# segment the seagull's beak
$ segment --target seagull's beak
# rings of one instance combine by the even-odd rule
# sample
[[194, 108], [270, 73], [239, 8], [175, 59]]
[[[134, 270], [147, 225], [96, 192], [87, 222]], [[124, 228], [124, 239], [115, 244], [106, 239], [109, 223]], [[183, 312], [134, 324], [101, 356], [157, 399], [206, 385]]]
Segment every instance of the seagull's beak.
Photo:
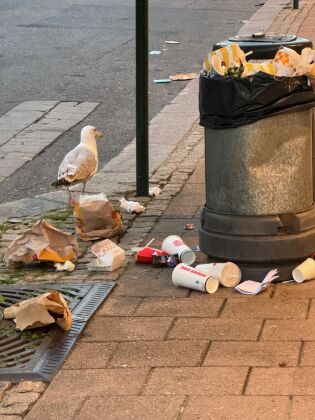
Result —
[[99, 138], [103, 136], [103, 132], [96, 130], [95, 133], [95, 138]]

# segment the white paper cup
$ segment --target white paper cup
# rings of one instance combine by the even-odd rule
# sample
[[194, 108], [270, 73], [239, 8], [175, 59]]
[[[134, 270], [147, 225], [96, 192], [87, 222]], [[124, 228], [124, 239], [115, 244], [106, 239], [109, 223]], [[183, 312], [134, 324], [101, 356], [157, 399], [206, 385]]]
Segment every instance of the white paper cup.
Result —
[[312, 258], [308, 258], [291, 272], [294, 280], [298, 283], [301, 283], [306, 280], [310, 280], [315, 279], [315, 262]]
[[195, 269], [186, 264], [181, 263], [177, 265], [173, 271], [172, 276], [172, 280], [174, 285], [192, 289], [212, 294], [216, 292], [219, 286], [219, 281], [216, 277], [210, 276]]
[[163, 240], [162, 246], [162, 250], [166, 252], [170, 255], [175, 255], [177, 254], [181, 262], [182, 262], [189, 265], [193, 264], [195, 262], [196, 256], [194, 252], [189, 248], [179, 236], [175, 235], [171, 235], [167, 237]]
[[241, 271], [239, 267], [235, 264], [231, 262], [225, 263], [219, 263], [201, 264], [196, 266], [196, 269], [203, 272], [207, 274], [218, 278], [221, 285], [225, 287], [233, 287], [233, 288], [239, 284], [241, 279]]

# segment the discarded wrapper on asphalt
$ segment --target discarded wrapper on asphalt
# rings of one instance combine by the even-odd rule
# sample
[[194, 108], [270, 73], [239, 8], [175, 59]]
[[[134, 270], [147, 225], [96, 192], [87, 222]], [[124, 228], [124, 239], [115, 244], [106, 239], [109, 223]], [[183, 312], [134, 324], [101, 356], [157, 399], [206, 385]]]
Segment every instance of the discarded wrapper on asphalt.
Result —
[[14, 240], [9, 246], [5, 254], [4, 259], [7, 265], [12, 266], [22, 264], [29, 264], [35, 261], [50, 261], [59, 263], [63, 263], [69, 260], [76, 260], [78, 253], [78, 245], [76, 240], [71, 234], [62, 232], [50, 224], [45, 220], [40, 220], [31, 228], [26, 230], [23, 234]]
[[95, 195], [86, 195], [80, 196], [79, 200], [74, 207], [74, 214], [77, 222], [76, 231], [83, 241], [88, 241], [109, 238], [122, 234], [122, 223], [120, 215], [113, 207], [104, 193]]
[[65, 299], [58, 291], [50, 291], [33, 298], [22, 301], [9, 307], [4, 309], [4, 319], [13, 319], [16, 325], [16, 329], [22, 331], [26, 329], [32, 329], [56, 323], [60, 327], [66, 331], [70, 330], [72, 326], [72, 316]]
[[107, 239], [93, 245], [90, 250], [97, 258], [88, 264], [88, 269], [91, 271], [113, 271], [123, 266], [125, 262], [125, 251], [109, 239]]

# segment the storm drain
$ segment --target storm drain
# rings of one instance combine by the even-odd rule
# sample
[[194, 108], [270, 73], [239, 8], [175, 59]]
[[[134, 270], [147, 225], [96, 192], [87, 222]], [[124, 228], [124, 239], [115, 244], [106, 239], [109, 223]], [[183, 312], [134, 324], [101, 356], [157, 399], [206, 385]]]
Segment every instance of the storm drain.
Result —
[[39, 380], [49, 382], [60, 367], [84, 328], [86, 323], [115, 286], [114, 281], [105, 283], [73, 284], [60, 284], [33, 286], [0, 287], [0, 310], [22, 300], [29, 299], [51, 290], [56, 290], [63, 294], [73, 315], [73, 325], [70, 331], [66, 332], [54, 325], [21, 332], [15, 330], [14, 322], [10, 320], [0, 320], [0, 381]]

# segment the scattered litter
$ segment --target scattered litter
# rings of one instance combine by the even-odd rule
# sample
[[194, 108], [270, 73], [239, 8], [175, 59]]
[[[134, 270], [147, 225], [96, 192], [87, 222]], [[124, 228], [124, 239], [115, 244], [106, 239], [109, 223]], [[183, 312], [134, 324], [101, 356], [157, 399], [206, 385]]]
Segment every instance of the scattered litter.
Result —
[[188, 151], [192, 150], [194, 148], [190, 146], [186, 146], [185, 150], [186, 149]]
[[168, 44], [179, 44], [180, 42], [173, 40], [166, 40], [165, 43]]
[[196, 252], [200, 252], [201, 251], [199, 246], [198, 245], [194, 245], [193, 247], [192, 245], [192, 249], [191, 247], [192, 251]]
[[231, 262], [225, 263], [217, 263], [201, 264], [196, 266], [196, 269], [203, 272], [207, 274], [218, 278], [222, 286], [227, 287], [233, 287], [237, 286], [240, 282], [241, 278], [241, 271], [239, 267], [235, 264]]
[[196, 228], [197, 227], [193, 224], [185, 224], [184, 229], [187, 230], [195, 230]]
[[71, 261], [76, 259], [78, 254], [78, 244], [76, 240], [71, 234], [62, 232], [50, 224], [45, 220], [40, 220], [31, 228], [26, 230], [22, 235], [17, 238], [9, 245], [4, 258], [7, 265], [12, 266], [20, 264], [29, 264], [35, 261], [49, 261], [63, 263], [69, 260]]
[[162, 190], [158, 187], [151, 187], [153, 188], [149, 188], [149, 196], [158, 196], [160, 195]]
[[286, 367], [287, 365], [287, 363], [285, 362], [279, 362], [278, 366], [279, 364], [279, 367]]
[[156, 79], [155, 78], [154, 83], [159, 84], [167, 83], [171, 83], [171, 80], [169, 79]]
[[65, 299], [58, 291], [50, 291], [31, 299], [21, 301], [18, 303], [4, 309], [4, 319], [13, 319], [16, 325], [16, 329], [22, 331], [26, 329], [32, 329], [55, 323], [66, 331], [70, 330], [72, 326], [72, 316]]
[[172, 280], [174, 285], [188, 288], [196, 290], [203, 292], [211, 293], [211, 294], [216, 292], [219, 286], [219, 282], [218, 278], [209, 275], [197, 270], [197, 269], [181, 263], [173, 270], [172, 276]]
[[308, 257], [305, 261], [295, 268], [292, 272], [292, 276], [294, 280], [298, 283], [302, 283], [303, 281], [315, 279], [315, 263], [314, 259]]
[[125, 251], [116, 244], [110, 240], [106, 239], [93, 245], [90, 250], [97, 258], [88, 264], [88, 269], [91, 271], [114, 271], [119, 268], [123, 266], [125, 262]]
[[157, 252], [153, 252], [152, 256], [153, 262], [153, 266], [156, 268], [164, 268], [169, 267], [167, 268], [172, 268], [176, 267], [179, 263], [180, 262], [178, 256], [179, 255], [158, 255], [158, 253]]
[[177, 74], [169, 77], [170, 80], [175, 81], [181, 81], [190, 80], [198, 78], [198, 75], [195, 73], [189, 73], [185, 74]]
[[138, 214], [142, 213], [145, 209], [144, 205], [143, 207], [139, 202], [132, 201], [130, 200], [128, 201], [123, 197], [119, 200], [120, 202], [121, 208], [126, 210], [129, 213], [134, 213]]
[[278, 270], [276, 269], [272, 270], [267, 274], [262, 282], [258, 282], [250, 280], [245, 281], [241, 283], [237, 286], [235, 288], [237, 291], [243, 294], [251, 295], [255, 295], [261, 292], [270, 286], [270, 283], [275, 279], [279, 277], [277, 274], [278, 274]]
[[164, 240], [162, 244], [162, 250], [166, 252], [167, 254], [172, 255], [178, 255], [180, 261], [186, 264], [190, 265], [194, 263], [196, 258], [196, 256], [194, 252], [189, 248], [179, 236], [175, 235], [171, 235], [164, 239]]
[[240, 20], [239, 23], [244, 24], [245, 24], [249, 21], [247, 20]]
[[55, 263], [54, 265], [56, 269], [56, 271], [66, 271], [70, 272], [74, 271], [75, 267], [75, 265], [69, 260], [64, 263]]
[[153, 253], [157, 256], [166, 256], [170, 255], [161, 250], [147, 246], [145, 247], [140, 249], [137, 253], [135, 259], [136, 257], [136, 262], [139, 264], [153, 264]]
[[153, 50], [151, 51], [150, 51], [149, 55], [160, 55], [161, 53], [161, 51], [157, 50]]
[[101, 193], [94, 195], [81, 195], [78, 202], [74, 205], [74, 214], [77, 223], [76, 230], [82, 240], [87, 241], [113, 237], [122, 233], [122, 223], [120, 215], [113, 207], [109, 200], [107, 198], [105, 194]]

